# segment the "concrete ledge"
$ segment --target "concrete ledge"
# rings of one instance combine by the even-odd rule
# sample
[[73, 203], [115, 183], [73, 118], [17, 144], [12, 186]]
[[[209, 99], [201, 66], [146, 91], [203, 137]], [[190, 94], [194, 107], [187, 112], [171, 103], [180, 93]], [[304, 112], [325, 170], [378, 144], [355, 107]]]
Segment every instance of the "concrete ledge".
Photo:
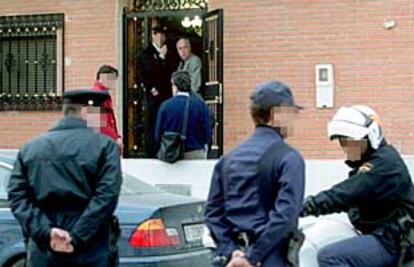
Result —
[[[165, 163], [155, 159], [123, 159], [122, 164], [123, 170], [138, 177], [148, 183], [153, 185], [158, 184], [174, 184], [191, 185], [192, 191], [192, 196], [203, 199], [207, 198], [211, 177], [216, 160], [185, 160], [172, 164]], [[329, 188], [333, 185], [347, 178], [349, 168], [344, 164], [343, 160], [306, 160], [306, 195], [310, 195]], [[410, 171], [412, 177], [414, 177], [414, 156], [404, 156], [404, 159]]]

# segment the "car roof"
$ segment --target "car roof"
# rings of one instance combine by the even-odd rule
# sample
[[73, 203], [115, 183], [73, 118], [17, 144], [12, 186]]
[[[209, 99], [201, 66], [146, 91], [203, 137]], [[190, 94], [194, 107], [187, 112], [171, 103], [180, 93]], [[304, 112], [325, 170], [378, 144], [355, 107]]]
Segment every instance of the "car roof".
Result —
[[10, 165], [13, 165], [18, 152], [17, 150], [0, 150], [0, 161]]

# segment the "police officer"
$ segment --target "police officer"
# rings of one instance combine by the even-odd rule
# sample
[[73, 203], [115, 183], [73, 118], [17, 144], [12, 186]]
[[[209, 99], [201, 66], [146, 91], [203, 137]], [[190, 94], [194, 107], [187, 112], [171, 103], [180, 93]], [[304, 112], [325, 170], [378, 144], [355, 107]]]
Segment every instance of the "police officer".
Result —
[[87, 127], [87, 121], [91, 121], [93, 109], [90, 105], [98, 106], [108, 97], [108, 93], [89, 90], [73, 90], [65, 93], [63, 106], [64, 118], [58, 121], [56, 125], [46, 133], [26, 143], [19, 151], [10, 179], [8, 187], [8, 195], [11, 210], [21, 226], [24, 234], [28, 237], [27, 265], [34, 267], [43, 267], [88, 266], [101, 267], [108, 266], [109, 242], [109, 225], [118, 200], [122, 178], [121, 174], [119, 150], [116, 143], [108, 137], [97, 133], [92, 129]]
[[298, 152], [284, 142], [284, 138], [292, 134], [293, 122], [297, 117], [299, 107], [295, 105], [291, 91], [286, 84], [275, 81], [270, 81], [258, 85], [251, 96], [251, 105], [250, 112], [256, 128], [253, 134], [245, 141], [219, 160], [215, 167], [212, 179], [205, 213], [207, 225], [217, 246], [214, 263], [235, 267], [240, 266], [260, 266], [265, 267], [288, 266], [286, 254], [289, 240], [297, 225], [298, 216], [302, 206], [304, 187], [304, 160]]
[[353, 225], [362, 235], [344, 240], [322, 248], [318, 254], [318, 262], [321, 267], [330, 266], [356, 266], [360, 267], [369, 266], [392, 266], [396, 264], [399, 257], [401, 237], [403, 231], [398, 223], [401, 218], [414, 215], [414, 188], [408, 171], [401, 157], [394, 147], [388, 144], [384, 138], [377, 113], [367, 106], [341, 107], [328, 125], [328, 134], [331, 140], [338, 139], [341, 147], [347, 155], [346, 163], [351, 169], [348, 179], [336, 185], [329, 190], [320, 193], [313, 197], [309, 197], [305, 202], [302, 215], [321, 215], [336, 212], [346, 211]]

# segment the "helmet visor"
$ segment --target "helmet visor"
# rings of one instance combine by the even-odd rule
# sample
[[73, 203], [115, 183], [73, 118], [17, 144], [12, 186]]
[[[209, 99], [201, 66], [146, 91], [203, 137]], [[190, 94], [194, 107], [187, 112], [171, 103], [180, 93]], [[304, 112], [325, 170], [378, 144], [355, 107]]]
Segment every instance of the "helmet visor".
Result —
[[332, 121], [328, 123], [328, 135], [331, 140], [332, 140], [339, 137], [340, 136], [349, 137], [358, 140], [360, 140], [365, 137], [368, 133], [368, 129], [365, 127], [351, 122], [343, 121]]

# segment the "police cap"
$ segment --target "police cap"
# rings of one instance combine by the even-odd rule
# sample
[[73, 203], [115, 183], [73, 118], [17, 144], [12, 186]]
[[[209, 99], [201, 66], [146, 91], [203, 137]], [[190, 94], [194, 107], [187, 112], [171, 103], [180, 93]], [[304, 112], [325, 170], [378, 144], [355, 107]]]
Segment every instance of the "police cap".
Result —
[[71, 90], [64, 93], [63, 98], [63, 103], [66, 104], [77, 104], [85, 106], [101, 106], [102, 102], [106, 100], [109, 96], [109, 93], [106, 91], [96, 91], [89, 89], [78, 89], [74, 90]]
[[167, 34], [167, 30], [168, 30], [166, 26], [156, 26], [151, 30], [155, 33], [160, 33]]
[[278, 106], [290, 106], [295, 107], [299, 109], [303, 109], [303, 107], [296, 105], [294, 100], [293, 95], [288, 85], [278, 81], [267, 81], [257, 85], [255, 89], [251, 95], [251, 100], [256, 104], [265, 108], [268, 108]]

